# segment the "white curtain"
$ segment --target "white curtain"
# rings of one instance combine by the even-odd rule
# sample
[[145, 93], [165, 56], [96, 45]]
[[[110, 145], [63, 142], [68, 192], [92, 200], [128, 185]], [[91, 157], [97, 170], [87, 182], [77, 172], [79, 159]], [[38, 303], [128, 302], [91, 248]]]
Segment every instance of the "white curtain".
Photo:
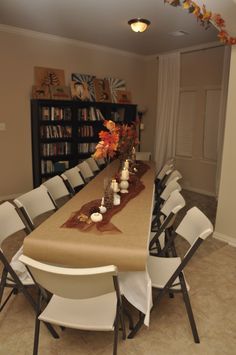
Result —
[[174, 156], [175, 148], [175, 141], [178, 110], [180, 83], [180, 53], [171, 53], [173, 54], [161, 55], [159, 57], [158, 84], [157, 109], [156, 127], [155, 138], [154, 157], [158, 171], [160, 169], [166, 160]]
[[224, 133], [225, 121], [226, 111], [227, 101], [228, 89], [229, 71], [230, 65], [231, 51], [231, 47], [229, 46], [225, 46], [224, 51], [223, 73], [222, 77], [221, 90], [221, 98], [220, 102], [219, 119], [219, 125], [217, 141], [217, 158], [216, 181], [216, 196], [218, 196], [221, 173], [222, 155], [223, 149]]

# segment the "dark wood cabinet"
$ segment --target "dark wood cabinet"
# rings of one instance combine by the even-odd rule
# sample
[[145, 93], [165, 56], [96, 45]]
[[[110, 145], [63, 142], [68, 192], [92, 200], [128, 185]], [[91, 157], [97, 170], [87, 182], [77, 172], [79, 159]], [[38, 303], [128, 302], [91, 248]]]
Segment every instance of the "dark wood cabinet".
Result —
[[34, 188], [39, 186], [42, 182], [51, 177], [61, 173], [65, 170], [74, 166], [91, 155], [94, 151], [99, 138], [99, 131], [103, 129], [103, 119], [112, 120], [118, 123], [130, 123], [136, 120], [137, 106], [133, 104], [122, 104], [94, 102], [69, 101], [49, 100], [31, 100], [31, 113], [32, 147], [33, 177]]

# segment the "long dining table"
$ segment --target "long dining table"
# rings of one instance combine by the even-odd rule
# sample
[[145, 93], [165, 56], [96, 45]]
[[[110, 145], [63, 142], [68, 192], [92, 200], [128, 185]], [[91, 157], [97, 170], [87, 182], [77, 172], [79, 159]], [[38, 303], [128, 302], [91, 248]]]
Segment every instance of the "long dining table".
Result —
[[104, 169], [81, 190], [53, 214], [42, 223], [28, 236], [24, 239], [23, 251], [25, 255], [39, 261], [59, 266], [87, 268], [108, 265], [117, 265], [119, 272], [120, 285], [123, 295], [141, 312], [145, 315], [144, 323], [149, 326], [149, 314], [152, 306], [151, 283], [149, 276], [146, 270], [146, 264], [148, 253], [148, 243], [149, 239], [152, 215], [154, 190], [155, 166], [153, 162], [145, 162], [150, 167], [141, 178], [144, 188], [139, 194], [132, 199], [117, 213], [112, 216], [111, 223], [115, 226], [114, 230], [100, 231], [97, 229], [95, 224], [90, 228], [84, 231], [77, 228], [67, 228], [63, 226], [73, 213], [81, 209], [82, 206], [90, 201], [103, 198], [104, 192], [104, 180], [115, 176], [119, 167], [119, 161], [115, 160]]

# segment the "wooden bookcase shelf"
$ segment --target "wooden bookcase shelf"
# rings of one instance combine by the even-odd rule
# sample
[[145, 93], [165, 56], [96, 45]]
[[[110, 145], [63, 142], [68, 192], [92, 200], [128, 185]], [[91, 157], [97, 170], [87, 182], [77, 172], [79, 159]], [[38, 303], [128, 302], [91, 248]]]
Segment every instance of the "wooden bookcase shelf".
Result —
[[33, 99], [31, 102], [31, 119], [32, 141], [33, 182], [35, 187], [39, 186], [42, 182], [48, 178], [61, 173], [65, 170], [76, 165], [82, 160], [88, 158], [92, 154], [99, 139], [98, 135], [100, 130], [103, 129], [103, 119], [107, 119], [119, 123], [130, 123], [136, 119], [137, 110], [137, 106], [133, 104], [119, 104], [113, 103], [70, 101], [48, 100], [37, 100]]

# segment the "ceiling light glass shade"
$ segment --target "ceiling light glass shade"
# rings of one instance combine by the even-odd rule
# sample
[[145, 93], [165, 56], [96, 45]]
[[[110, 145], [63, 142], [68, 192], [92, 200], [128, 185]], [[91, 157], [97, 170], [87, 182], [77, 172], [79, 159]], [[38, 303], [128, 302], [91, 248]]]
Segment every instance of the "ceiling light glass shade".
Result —
[[131, 27], [131, 29], [135, 32], [144, 32], [150, 24], [151, 22], [148, 20], [140, 18], [135, 18], [137, 19], [132, 19], [128, 21], [128, 23]]

